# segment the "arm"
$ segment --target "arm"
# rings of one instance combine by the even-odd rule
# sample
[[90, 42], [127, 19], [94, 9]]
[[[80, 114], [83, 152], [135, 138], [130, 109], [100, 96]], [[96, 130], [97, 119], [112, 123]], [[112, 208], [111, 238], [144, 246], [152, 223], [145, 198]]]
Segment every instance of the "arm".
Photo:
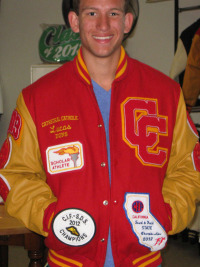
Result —
[[43, 223], [44, 213], [47, 207], [56, 202], [56, 199], [46, 181], [46, 177], [40, 153], [35, 125], [25, 104], [22, 94], [18, 98], [16, 110], [13, 113], [8, 132], [8, 137], [1, 150], [0, 157], [2, 160], [0, 165], [2, 165], [0, 171], [0, 192], [5, 202], [6, 208], [9, 214], [17, 218], [29, 229], [42, 235], [47, 236], [47, 234], [43, 229]]
[[167, 171], [163, 186], [163, 194], [165, 202], [169, 204], [172, 209], [172, 229], [168, 234], [174, 234], [179, 232], [185, 229], [192, 219], [196, 208], [196, 204], [200, 199], [200, 173], [196, 169], [195, 165], [193, 161], [193, 152], [194, 148], [198, 141], [198, 137], [190, 125], [187, 119], [187, 114], [185, 109], [185, 105], [182, 93], [181, 93], [178, 107], [177, 112], [176, 124], [174, 130], [172, 147]]

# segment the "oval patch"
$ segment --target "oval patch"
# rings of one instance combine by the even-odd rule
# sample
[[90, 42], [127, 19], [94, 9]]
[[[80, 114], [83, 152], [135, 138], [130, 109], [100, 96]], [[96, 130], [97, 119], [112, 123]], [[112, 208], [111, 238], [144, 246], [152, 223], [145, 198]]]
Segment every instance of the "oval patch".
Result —
[[85, 245], [90, 242], [93, 238], [95, 234], [96, 230], [96, 225], [94, 220], [91, 215], [84, 211], [79, 209], [71, 208], [73, 209], [68, 209], [64, 210], [57, 214], [55, 218], [54, 219], [52, 226], [54, 235], [63, 243], [70, 246], [81, 246]]

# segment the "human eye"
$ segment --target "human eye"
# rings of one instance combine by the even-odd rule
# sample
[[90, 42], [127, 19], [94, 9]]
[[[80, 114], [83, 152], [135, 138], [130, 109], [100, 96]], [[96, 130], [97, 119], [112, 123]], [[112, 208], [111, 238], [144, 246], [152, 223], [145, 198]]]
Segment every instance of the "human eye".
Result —
[[88, 9], [86, 12], [88, 16], [92, 16], [92, 17], [97, 15], [97, 11], [96, 10], [92, 8], [93, 9]]
[[88, 12], [88, 15], [91, 16], [95, 16], [96, 14], [96, 12], [92, 11]]
[[118, 15], [117, 12], [112, 12], [111, 11], [110, 16], [114, 16], [113, 17]]
[[112, 10], [111, 12], [110, 10], [110, 15], [111, 17], [115, 17], [120, 16], [122, 12], [119, 11], [121, 10]]

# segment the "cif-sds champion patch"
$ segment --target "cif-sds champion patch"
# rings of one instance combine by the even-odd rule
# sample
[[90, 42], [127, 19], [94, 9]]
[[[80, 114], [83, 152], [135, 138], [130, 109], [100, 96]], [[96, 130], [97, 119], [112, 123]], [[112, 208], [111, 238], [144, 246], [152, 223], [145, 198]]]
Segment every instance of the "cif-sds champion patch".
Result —
[[52, 228], [53, 231], [55, 236], [63, 243], [70, 246], [81, 246], [85, 245], [90, 242], [93, 238], [95, 234], [96, 230], [96, 225], [94, 220], [91, 215], [84, 211], [80, 209], [79, 209], [71, 208], [73, 209], [68, 209], [64, 210], [57, 214], [53, 221]]

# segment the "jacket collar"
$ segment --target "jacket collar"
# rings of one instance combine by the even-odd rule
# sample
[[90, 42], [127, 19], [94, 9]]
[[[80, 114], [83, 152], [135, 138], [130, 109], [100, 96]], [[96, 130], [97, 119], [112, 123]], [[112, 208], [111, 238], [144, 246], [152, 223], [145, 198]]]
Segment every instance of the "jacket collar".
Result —
[[[76, 62], [76, 66], [79, 74], [90, 86], [91, 83], [91, 79], [85, 63], [83, 57], [82, 52], [82, 48], [80, 48], [78, 52], [76, 59], [75, 57]], [[121, 45], [121, 53], [117, 69], [116, 73], [115, 78], [116, 79], [120, 78], [125, 72], [127, 67], [127, 55], [123, 47]]]

